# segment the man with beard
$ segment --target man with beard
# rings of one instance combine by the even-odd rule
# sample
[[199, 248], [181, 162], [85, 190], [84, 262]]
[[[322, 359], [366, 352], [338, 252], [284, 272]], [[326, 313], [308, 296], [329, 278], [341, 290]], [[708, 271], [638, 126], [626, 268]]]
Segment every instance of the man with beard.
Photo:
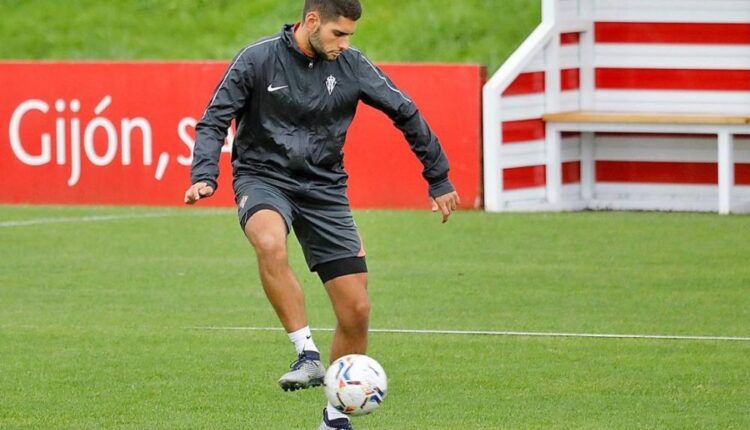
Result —
[[[236, 119], [237, 129], [232, 151], [233, 181], [240, 225], [256, 253], [263, 288], [297, 352], [297, 359], [278, 382], [285, 391], [322, 385], [325, 370], [308, 325], [302, 290], [288, 263], [286, 235], [293, 229], [300, 243], [309, 269], [318, 274], [328, 293], [337, 319], [329, 361], [351, 353], [366, 354], [370, 303], [367, 291], [367, 269], [364, 249], [351, 213], [346, 192], [348, 177], [342, 163], [345, 136], [360, 100], [386, 113], [403, 133], [412, 150], [424, 166], [423, 172], [434, 211], [441, 210], [443, 223], [457, 209], [459, 198], [448, 177], [449, 166], [438, 140], [411, 100], [359, 51], [349, 45], [363, 10], [358, 0], [305, 0], [302, 22], [284, 26], [280, 33], [252, 43], [239, 52], [220, 81], [202, 118], [197, 125], [190, 188], [185, 192], [184, 203], [193, 204], [216, 191], [220, 152], [232, 119]], [[324, 410], [320, 429], [352, 429], [349, 418], [329, 403]]]

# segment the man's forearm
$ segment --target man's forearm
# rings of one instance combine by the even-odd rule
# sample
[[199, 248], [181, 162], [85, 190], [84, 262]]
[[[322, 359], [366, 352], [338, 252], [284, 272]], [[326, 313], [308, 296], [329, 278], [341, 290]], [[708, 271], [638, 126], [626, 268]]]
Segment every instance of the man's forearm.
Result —
[[210, 128], [199, 124], [196, 128], [196, 140], [193, 153], [193, 161], [191, 169], [191, 183], [205, 182], [216, 189], [219, 172], [219, 161], [223, 144], [223, 138], [220, 140]]
[[433, 197], [455, 191], [448, 177], [449, 167], [449, 163], [443, 151], [438, 139], [417, 110], [412, 116], [396, 123], [396, 126], [402, 131], [412, 150], [424, 167], [422, 174], [429, 185], [429, 194]]

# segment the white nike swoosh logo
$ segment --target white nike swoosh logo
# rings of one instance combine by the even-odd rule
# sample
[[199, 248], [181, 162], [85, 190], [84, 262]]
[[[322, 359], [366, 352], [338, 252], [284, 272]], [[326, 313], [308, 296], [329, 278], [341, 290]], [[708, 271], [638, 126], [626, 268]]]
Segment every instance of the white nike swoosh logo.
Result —
[[285, 88], [288, 88], [288, 86], [273, 87], [272, 83], [271, 85], [270, 83], [267, 89], [269, 93], [270, 92], [274, 92]]

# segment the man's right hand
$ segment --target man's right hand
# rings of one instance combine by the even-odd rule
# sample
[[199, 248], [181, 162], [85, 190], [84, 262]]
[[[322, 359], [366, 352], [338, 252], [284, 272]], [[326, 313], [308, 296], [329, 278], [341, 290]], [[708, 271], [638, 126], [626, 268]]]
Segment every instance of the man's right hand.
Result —
[[185, 192], [184, 203], [189, 205], [193, 205], [202, 198], [206, 197], [210, 197], [214, 193], [214, 189], [205, 182], [198, 182], [194, 184]]

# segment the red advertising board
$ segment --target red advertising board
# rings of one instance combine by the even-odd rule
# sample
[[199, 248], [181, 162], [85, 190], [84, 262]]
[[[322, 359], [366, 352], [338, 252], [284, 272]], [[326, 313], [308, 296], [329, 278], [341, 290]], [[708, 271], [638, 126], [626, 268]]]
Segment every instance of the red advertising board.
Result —
[[[154, 205], [179, 205], [188, 183], [195, 126], [227, 64], [223, 62], [114, 63], [84, 62], [68, 63], [6, 62], [0, 64], [0, 168], [6, 185], [0, 188], [0, 203]], [[467, 65], [414, 65], [386, 64], [381, 67], [416, 103], [440, 139], [452, 165], [451, 177], [461, 195], [464, 207], [472, 207], [479, 196], [481, 144], [481, 88], [484, 76], [482, 67]], [[426, 185], [420, 174], [422, 168], [403, 137], [384, 114], [362, 104], [350, 130], [345, 147], [345, 165], [350, 175], [349, 194], [353, 206], [359, 208], [423, 208], [427, 205]], [[234, 205], [231, 188], [230, 137], [222, 155], [219, 190], [216, 197], [201, 203], [219, 206]]]

